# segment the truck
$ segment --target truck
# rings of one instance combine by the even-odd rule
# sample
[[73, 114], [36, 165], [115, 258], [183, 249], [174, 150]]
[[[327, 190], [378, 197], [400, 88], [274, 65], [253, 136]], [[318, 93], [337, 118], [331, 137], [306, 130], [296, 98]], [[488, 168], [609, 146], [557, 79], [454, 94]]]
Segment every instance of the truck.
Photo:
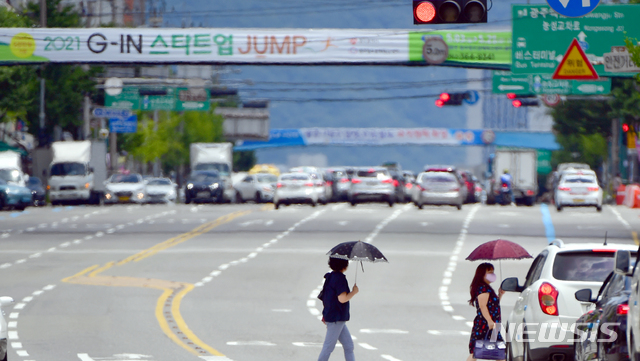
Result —
[[24, 187], [29, 177], [23, 173], [22, 166], [21, 155], [18, 153], [10, 150], [0, 152], [0, 177], [4, 180], [9, 184], [16, 185]]
[[236, 193], [231, 179], [233, 166], [233, 143], [192, 143], [190, 146], [190, 161], [191, 171], [217, 171], [222, 179], [223, 187], [223, 202], [236, 202]]
[[506, 169], [512, 177], [512, 190], [516, 203], [522, 203], [528, 206], [534, 206], [538, 192], [537, 175], [537, 153], [535, 149], [499, 150], [495, 151], [493, 158], [489, 162], [489, 170], [488, 168], [489, 181], [487, 195], [487, 204], [494, 204], [500, 193], [500, 189], [502, 185], [501, 177]]
[[48, 187], [50, 202], [54, 205], [64, 203], [101, 204], [104, 198], [105, 190], [105, 182], [107, 178], [106, 145], [104, 141], [87, 141], [63, 141], [53, 142], [51, 146], [52, 154], [52, 161], [49, 167]]

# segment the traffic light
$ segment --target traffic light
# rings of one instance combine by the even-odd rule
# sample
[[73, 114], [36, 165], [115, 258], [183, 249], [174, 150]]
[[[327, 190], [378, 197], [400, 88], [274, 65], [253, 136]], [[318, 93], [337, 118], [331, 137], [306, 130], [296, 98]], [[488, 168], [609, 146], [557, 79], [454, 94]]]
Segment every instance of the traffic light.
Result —
[[533, 106], [539, 106], [540, 104], [536, 96], [534, 95], [517, 95], [513, 93], [507, 93], [507, 98], [512, 100], [512, 106], [516, 108], [522, 107]]
[[462, 104], [465, 99], [469, 99], [470, 94], [467, 92], [449, 93], [445, 92], [440, 94], [439, 98], [435, 102], [435, 106], [441, 107], [447, 105], [454, 105], [458, 106]]
[[413, 0], [413, 10], [414, 24], [435, 24], [458, 23], [487, 23], [487, 0]]
[[623, 132], [627, 133], [630, 129], [630, 128], [628, 124], [624, 123], [622, 126], [622, 128]]

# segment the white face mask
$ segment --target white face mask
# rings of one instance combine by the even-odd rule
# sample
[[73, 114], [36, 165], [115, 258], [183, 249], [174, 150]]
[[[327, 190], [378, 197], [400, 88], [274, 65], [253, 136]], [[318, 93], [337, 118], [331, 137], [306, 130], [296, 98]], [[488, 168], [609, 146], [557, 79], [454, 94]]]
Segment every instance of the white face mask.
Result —
[[497, 276], [494, 273], [490, 273], [485, 276], [486, 280], [490, 282], [491, 283], [495, 282], [497, 280]]

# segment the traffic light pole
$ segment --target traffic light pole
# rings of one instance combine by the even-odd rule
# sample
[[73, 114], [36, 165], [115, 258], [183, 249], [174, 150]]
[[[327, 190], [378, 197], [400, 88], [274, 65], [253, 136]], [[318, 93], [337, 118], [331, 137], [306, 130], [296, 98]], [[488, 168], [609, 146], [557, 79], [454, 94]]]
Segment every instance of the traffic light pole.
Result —
[[[611, 171], [612, 173], [609, 179], [613, 180], [619, 172], [619, 141], [620, 137], [619, 133], [620, 125], [620, 120], [616, 118], [612, 120], [612, 129], [611, 152]], [[613, 190], [615, 194], [618, 190]]]
[[[40, 101], [39, 124], [40, 131], [42, 134], [44, 137], [45, 127], [45, 81], [43, 71], [44, 73], [44, 65], [41, 65], [40, 72]], [[47, 13], [46, 0], [40, 0], [40, 25], [43, 29], [47, 27]]]

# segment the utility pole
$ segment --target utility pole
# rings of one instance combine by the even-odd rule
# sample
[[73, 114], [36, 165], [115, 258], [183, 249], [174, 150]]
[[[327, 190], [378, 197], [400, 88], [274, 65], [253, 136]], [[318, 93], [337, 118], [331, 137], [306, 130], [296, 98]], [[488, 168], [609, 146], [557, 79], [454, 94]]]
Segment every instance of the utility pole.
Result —
[[[156, 157], [153, 167], [153, 173], [154, 177], [159, 177], [160, 175], [160, 162], [159, 158]], [[154, 133], [157, 133], [158, 129], [159, 117], [158, 110], [154, 110], [153, 116], [154, 126]]]
[[[44, 135], [45, 127], [45, 84], [44, 73], [45, 65], [41, 65], [40, 70], [40, 102], [39, 125], [41, 134]], [[47, 28], [47, 13], [46, 0], [40, 0], [40, 24], [41, 28]]]
[[617, 175], [619, 171], [618, 169], [619, 163], [619, 141], [620, 119], [616, 118], [612, 120], [612, 128], [611, 132], [612, 136], [611, 147], [611, 171], [612, 173], [610, 179], [614, 179]]
[[88, 94], [84, 94], [83, 119], [84, 120], [83, 127], [83, 139], [85, 140], [90, 139], [91, 131], [91, 127], [90, 123], [91, 119], [91, 102], [90, 98]]

